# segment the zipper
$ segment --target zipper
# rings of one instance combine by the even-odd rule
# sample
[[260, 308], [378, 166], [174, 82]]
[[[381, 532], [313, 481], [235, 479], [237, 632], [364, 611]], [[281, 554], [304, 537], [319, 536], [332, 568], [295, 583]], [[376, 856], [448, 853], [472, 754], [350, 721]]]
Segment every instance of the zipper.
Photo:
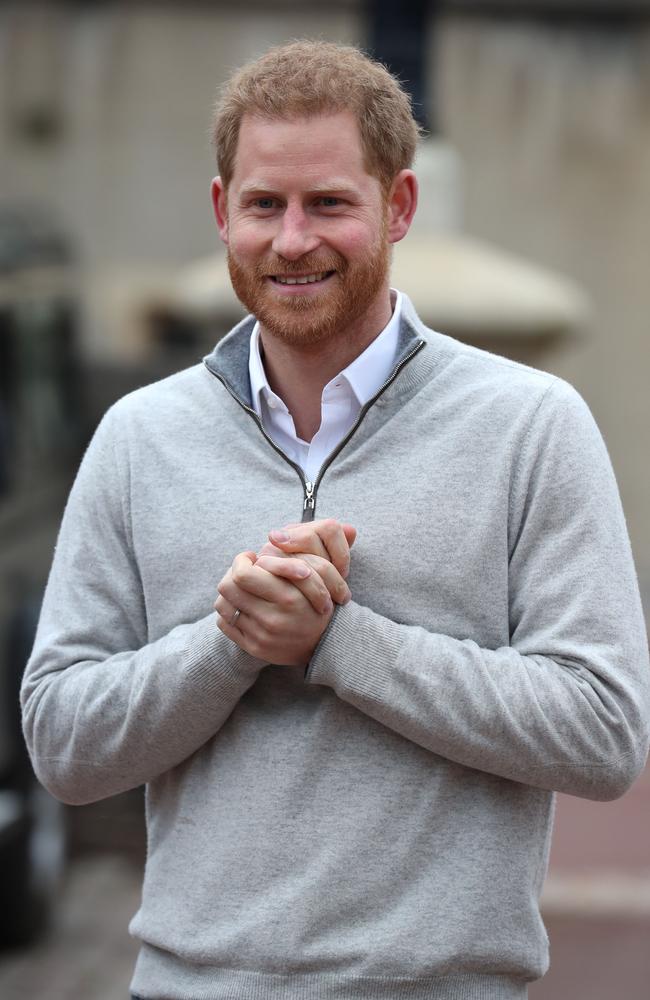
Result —
[[303, 507], [303, 522], [314, 520], [318, 487], [325, 473], [331, 464], [355, 433], [371, 406], [376, 402], [405, 366], [424, 346], [425, 341], [419, 340], [411, 352], [396, 366], [382, 385], [371, 399], [360, 410], [357, 420], [347, 434], [330, 454], [320, 468], [314, 483], [303, 483], [305, 490], [305, 497]]
[[235, 402], [253, 419], [263, 436], [276, 453], [288, 464], [296, 471], [301, 481], [306, 504], [309, 492], [308, 487], [311, 488], [312, 484], [307, 482], [301, 467], [290, 459], [273, 440], [267, 433], [256, 411], [242, 400], [232, 389], [226, 380], [220, 375], [210, 369], [206, 364], [207, 369], [213, 377], [217, 378], [224, 386]]
[[355, 433], [370, 408], [380, 397], [406, 365], [425, 345], [425, 340], [419, 340], [411, 352], [402, 359], [375, 394], [360, 410], [357, 420], [347, 434], [330, 454], [321, 466], [314, 482], [307, 480], [301, 467], [286, 455], [267, 433], [256, 411], [245, 403], [232, 389], [226, 380], [207, 366], [209, 372], [222, 383], [231, 396], [255, 422], [264, 437], [276, 453], [297, 472], [303, 487], [303, 505], [302, 522], [314, 521], [318, 488], [326, 471]]

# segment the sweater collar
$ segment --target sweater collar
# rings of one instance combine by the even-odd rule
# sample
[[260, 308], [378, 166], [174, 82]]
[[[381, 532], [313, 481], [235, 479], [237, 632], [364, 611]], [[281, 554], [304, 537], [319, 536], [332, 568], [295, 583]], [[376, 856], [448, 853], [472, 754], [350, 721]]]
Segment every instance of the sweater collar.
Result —
[[[248, 365], [250, 345], [250, 340], [256, 321], [254, 316], [249, 315], [238, 324], [218, 343], [213, 351], [203, 359], [208, 370], [222, 381], [231, 394], [248, 408], [253, 409]], [[429, 342], [428, 332], [421, 322], [407, 296], [403, 295], [402, 309], [398, 342], [393, 369], [401, 365], [412, 354]]]

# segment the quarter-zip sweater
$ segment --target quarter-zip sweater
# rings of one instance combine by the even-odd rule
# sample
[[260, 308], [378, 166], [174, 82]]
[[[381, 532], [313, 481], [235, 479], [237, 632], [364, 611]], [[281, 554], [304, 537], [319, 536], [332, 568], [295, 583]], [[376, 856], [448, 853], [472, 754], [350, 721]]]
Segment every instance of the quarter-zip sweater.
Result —
[[320, 466], [356, 422], [361, 408], [372, 397], [392, 372], [399, 337], [402, 294], [391, 289], [391, 298], [394, 303], [392, 315], [387, 325], [369, 345], [348, 365], [328, 382], [322, 389], [320, 426], [309, 443], [298, 438], [293, 418], [284, 401], [270, 387], [261, 357], [259, 324], [255, 324], [250, 341], [249, 374], [252, 404], [268, 434], [284, 452], [301, 466], [308, 481], [316, 480]]
[[[266, 437], [250, 403], [247, 363], [252, 317], [235, 328], [202, 364], [131, 394], [109, 410], [86, 453], [65, 513], [35, 645], [23, 685], [24, 731], [38, 776], [54, 794], [71, 803], [90, 802], [147, 782], [148, 851], [141, 906], [130, 929], [143, 942], [131, 988], [143, 998], [286, 1000], [518, 1000], [547, 966], [547, 941], [538, 906], [551, 834], [553, 789], [602, 800], [620, 795], [641, 770], [648, 750], [649, 670], [640, 601], [620, 503], [605, 447], [585, 404], [564, 381], [466, 346], [424, 328], [405, 299], [396, 371], [327, 462], [307, 497], [302, 473]], [[337, 610], [307, 669], [264, 665], [218, 632], [212, 607], [216, 585], [238, 551], [262, 546], [269, 529], [300, 518], [305, 502], [307, 516], [344, 518], [359, 529], [349, 580], [353, 601]]]

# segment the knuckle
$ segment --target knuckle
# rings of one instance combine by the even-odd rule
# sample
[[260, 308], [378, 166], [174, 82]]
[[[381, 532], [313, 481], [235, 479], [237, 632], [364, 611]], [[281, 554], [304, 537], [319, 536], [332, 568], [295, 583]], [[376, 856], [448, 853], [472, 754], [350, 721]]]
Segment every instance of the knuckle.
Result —
[[308, 593], [325, 594], [328, 590], [327, 586], [322, 576], [318, 572], [313, 572], [306, 582], [308, 585]]
[[280, 619], [275, 615], [270, 615], [264, 623], [264, 630], [266, 634], [272, 638], [276, 637], [281, 632], [282, 628]]
[[232, 580], [236, 585], [241, 586], [245, 582], [246, 576], [246, 572], [243, 568], [239, 567], [234, 567], [232, 571]]
[[292, 611], [296, 609], [300, 600], [300, 594], [298, 590], [294, 588], [283, 593], [280, 598], [278, 604], [288, 611]]
[[314, 594], [320, 605], [328, 605], [331, 598], [330, 589], [319, 577], [318, 580], [318, 585], [314, 590]]
[[328, 588], [336, 588], [342, 580], [342, 578], [339, 572], [333, 564], [325, 560], [320, 570], [320, 576]]

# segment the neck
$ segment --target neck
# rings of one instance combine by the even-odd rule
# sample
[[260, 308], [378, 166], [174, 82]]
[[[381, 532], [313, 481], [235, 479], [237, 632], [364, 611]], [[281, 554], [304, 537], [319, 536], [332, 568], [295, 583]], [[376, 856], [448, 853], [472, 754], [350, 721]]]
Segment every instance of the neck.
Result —
[[323, 388], [365, 350], [387, 325], [392, 315], [392, 305], [388, 293], [373, 315], [364, 317], [353, 328], [347, 327], [339, 334], [323, 343], [305, 344], [288, 343], [260, 326], [260, 335], [265, 371], [270, 387], [284, 402], [292, 416], [297, 434], [303, 441], [311, 441], [321, 424], [321, 401]]

